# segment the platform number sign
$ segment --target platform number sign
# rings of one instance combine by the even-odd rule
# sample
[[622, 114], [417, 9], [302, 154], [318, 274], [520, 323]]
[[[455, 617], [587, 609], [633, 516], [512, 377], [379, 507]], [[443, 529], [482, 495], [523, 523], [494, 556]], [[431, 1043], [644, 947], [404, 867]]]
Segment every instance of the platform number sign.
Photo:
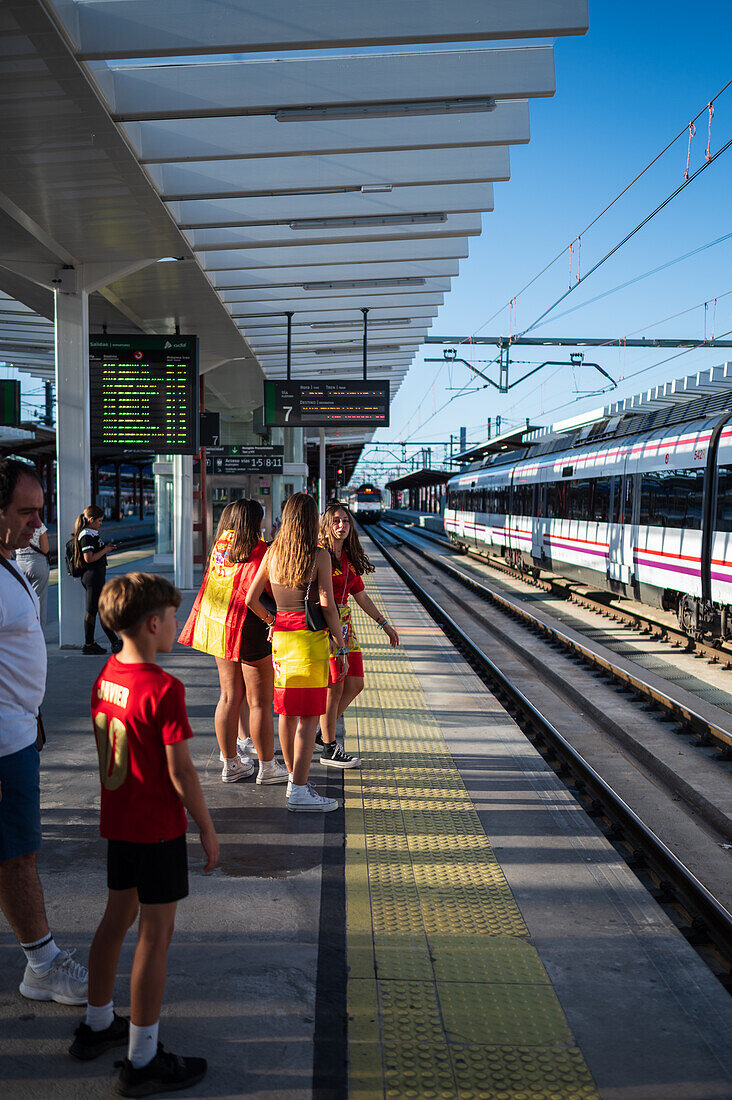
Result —
[[307, 380], [299, 379], [294, 381], [266, 380], [264, 384], [264, 422], [268, 426], [315, 427], [361, 427], [368, 428], [389, 426], [389, 383], [352, 380]]
[[91, 448], [98, 452], [151, 452], [161, 454], [196, 454], [199, 449], [199, 396], [198, 339], [194, 336], [104, 335], [89, 338]]

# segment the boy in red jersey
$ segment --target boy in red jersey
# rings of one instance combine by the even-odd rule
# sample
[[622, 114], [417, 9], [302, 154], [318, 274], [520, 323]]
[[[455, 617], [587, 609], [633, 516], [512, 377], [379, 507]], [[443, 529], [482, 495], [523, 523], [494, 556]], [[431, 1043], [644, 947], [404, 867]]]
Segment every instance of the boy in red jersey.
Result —
[[[116, 1088], [122, 1096], [142, 1096], [189, 1087], [205, 1076], [206, 1059], [182, 1057], [166, 1052], [157, 1038], [166, 974], [167, 951], [173, 932], [177, 902], [188, 894], [185, 808], [198, 825], [206, 859], [205, 872], [210, 872], [218, 861], [219, 845], [186, 741], [193, 735], [186, 715], [184, 685], [155, 664], [157, 654], [171, 651], [177, 632], [176, 611], [182, 599], [178, 590], [163, 577], [134, 572], [109, 581], [102, 591], [98, 610], [104, 624], [123, 637], [122, 651], [110, 658], [93, 686], [91, 704], [102, 785], [100, 832], [108, 841], [107, 879], [109, 891], [107, 907], [92, 944], [89, 959], [89, 994], [86, 1020], [77, 1027], [70, 1054], [88, 1061], [114, 1046], [128, 1044], [128, 1057], [124, 1060]], [[122, 943], [140, 910], [137, 946], [131, 976], [131, 1023], [113, 1013], [113, 989]]]

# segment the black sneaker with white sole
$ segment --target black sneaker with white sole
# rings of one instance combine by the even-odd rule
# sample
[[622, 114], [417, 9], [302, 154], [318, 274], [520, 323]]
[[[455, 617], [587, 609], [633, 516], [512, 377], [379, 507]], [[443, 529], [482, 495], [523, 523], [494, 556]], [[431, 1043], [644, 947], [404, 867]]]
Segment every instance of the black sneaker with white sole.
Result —
[[320, 757], [320, 763], [324, 765], [344, 769], [359, 767], [361, 762], [359, 758], [346, 753], [341, 747], [337, 741], [328, 744], [324, 744]]
[[158, 1043], [157, 1053], [150, 1063], [137, 1070], [126, 1057], [122, 1062], [119, 1079], [115, 1087], [117, 1094], [127, 1097], [141, 1097], [161, 1092], [183, 1090], [199, 1082], [205, 1075], [207, 1068], [207, 1061], [202, 1058], [181, 1056], [165, 1051], [161, 1043]]
[[125, 1018], [114, 1014], [112, 1023], [106, 1028], [100, 1031], [95, 1031], [83, 1021], [77, 1027], [74, 1034], [74, 1040], [69, 1049], [69, 1053], [78, 1060], [87, 1061], [93, 1060], [113, 1047], [127, 1045], [129, 1036], [129, 1021]]

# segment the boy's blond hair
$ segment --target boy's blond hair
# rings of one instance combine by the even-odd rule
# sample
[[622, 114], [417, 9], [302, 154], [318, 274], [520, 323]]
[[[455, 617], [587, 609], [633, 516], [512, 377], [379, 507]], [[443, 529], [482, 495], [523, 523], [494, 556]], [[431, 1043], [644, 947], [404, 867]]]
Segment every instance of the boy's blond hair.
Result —
[[182, 599], [180, 591], [165, 578], [159, 575], [140, 572], [135, 572], [113, 578], [104, 585], [99, 600], [98, 613], [103, 624], [115, 633], [134, 634], [148, 616], [163, 612], [168, 606], [179, 607]]

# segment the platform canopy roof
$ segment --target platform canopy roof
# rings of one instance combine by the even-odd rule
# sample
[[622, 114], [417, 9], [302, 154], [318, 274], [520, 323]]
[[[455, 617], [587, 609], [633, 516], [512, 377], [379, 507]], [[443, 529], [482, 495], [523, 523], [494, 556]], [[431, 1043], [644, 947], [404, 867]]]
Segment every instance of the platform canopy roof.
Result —
[[[554, 94], [553, 38], [585, 33], [588, 23], [587, 0], [320, 0], [227, 0], [4, 0], [0, 14], [0, 113], [7, 152], [0, 162], [0, 291], [44, 319], [53, 316], [52, 290], [63, 266], [92, 273], [91, 327], [166, 333], [178, 329], [199, 335], [211, 406], [235, 413], [261, 404], [261, 378], [285, 375], [288, 312], [292, 314], [292, 375], [360, 378], [363, 311], [369, 310], [369, 373], [389, 380], [394, 396], [481, 226], [481, 214], [494, 209], [493, 185], [510, 178], [509, 147], [529, 140], [529, 100]], [[5, 356], [3, 340], [16, 318], [7, 318], [0, 307], [0, 360], [23, 363], [22, 348]]]
[[386, 483], [386, 490], [400, 491], [415, 488], [415, 489], [446, 484], [454, 475], [454, 471], [437, 470], [430, 468], [422, 468], [403, 475]]

